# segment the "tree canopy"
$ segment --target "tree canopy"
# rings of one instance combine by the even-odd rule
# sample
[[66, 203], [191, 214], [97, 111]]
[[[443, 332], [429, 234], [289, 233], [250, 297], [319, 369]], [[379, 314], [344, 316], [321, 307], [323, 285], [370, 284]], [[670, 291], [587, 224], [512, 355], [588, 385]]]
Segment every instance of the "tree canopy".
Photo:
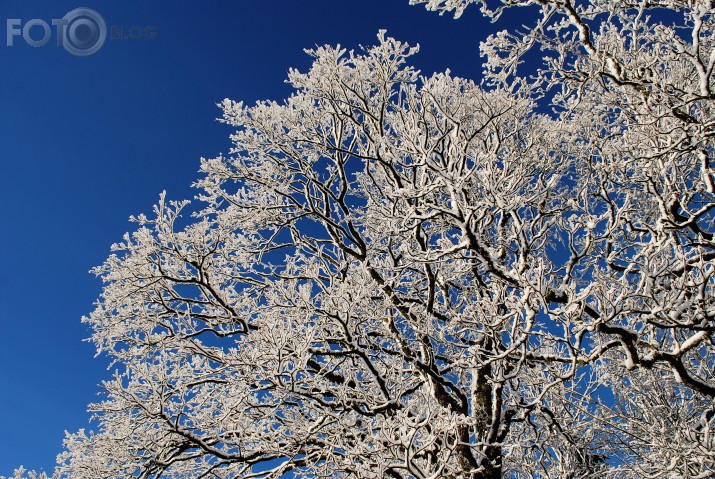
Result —
[[[222, 102], [223, 121], [235, 128], [230, 155], [202, 160], [196, 205], [162, 198], [152, 214], [136, 216], [137, 229], [113, 246], [113, 254], [94, 271], [106, 284], [95, 309], [87, 318], [98, 351], [115, 360], [116, 377], [104, 383], [105, 399], [89, 407], [96, 413], [97, 431], [68, 434], [55, 476], [74, 479], [129, 478], [343, 477], [348, 478], [706, 478], [715, 470], [715, 298], [715, 172], [712, 167], [714, 126], [715, 6], [711, 1], [509, 1], [493, 5], [470, 0], [429, 0], [426, 8], [459, 15], [473, 2], [494, 19], [527, 11], [531, 22], [520, 31], [503, 31], [482, 42], [486, 78], [481, 84], [445, 73], [422, 77], [409, 63], [418, 49], [379, 32], [377, 45], [355, 51], [329, 45], [307, 51], [314, 61], [308, 72], [289, 71], [293, 94], [282, 102]], [[524, 55], [540, 52], [541, 64], [526, 76], [521, 71]]]

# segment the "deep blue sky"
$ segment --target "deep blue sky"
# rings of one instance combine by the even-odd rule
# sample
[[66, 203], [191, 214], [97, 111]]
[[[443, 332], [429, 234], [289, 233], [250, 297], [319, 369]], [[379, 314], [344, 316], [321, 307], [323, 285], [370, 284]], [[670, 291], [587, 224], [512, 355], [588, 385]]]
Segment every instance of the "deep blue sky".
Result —
[[[49, 0], [0, 0], [0, 202], [2, 209], [0, 245], [0, 475], [9, 475], [17, 465], [51, 471], [65, 431], [93, 427], [85, 410], [87, 403], [97, 400], [98, 384], [110, 375], [105, 357], [94, 358], [93, 345], [83, 341], [90, 333], [79, 319], [91, 310], [102, 284], [87, 271], [104, 260], [111, 244], [132, 228], [127, 216], [149, 211], [164, 188], [172, 200], [194, 197], [190, 184], [196, 179], [200, 156], [211, 157], [228, 150], [230, 129], [214, 120], [220, 113], [215, 103], [226, 97], [251, 103], [258, 99], [282, 99], [290, 93], [284, 82], [289, 67], [307, 68], [309, 61], [302, 48], [335, 42], [350, 48], [375, 43], [377, 30], [385, 27], [390, 35], [423, 47], [413, 62], [426, 74], [450, 68], [455, 75], [477, 78], [481, 69], [477, 43], [497, 27], [482, 20], [476, 8], [457, 21], [408, 5], [408, 0], [151, 1], [147, 0], [81, 1]], [[75, 57], [53, 43], [35, 49], [16, 36], [14, 47], [5, 46], [6, 19], [42, 19], [48, 23], [78, 6], [96, 9], [110, 26], [152, 26], [157, 34], [156, 39], [110, 40], [93, 56]]]

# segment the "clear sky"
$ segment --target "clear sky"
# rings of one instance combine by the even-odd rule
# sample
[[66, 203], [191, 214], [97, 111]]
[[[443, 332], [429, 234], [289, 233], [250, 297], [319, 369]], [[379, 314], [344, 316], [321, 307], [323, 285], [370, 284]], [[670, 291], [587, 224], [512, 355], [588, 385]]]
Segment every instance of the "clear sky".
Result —
[[[455, 75], [478, 78], [481, 67], [477, 43], [498, 27], [485, 22], [475, 8], [459, 20], [426, 12], [422, 6], [409, 6], [409, 0], [237, 0], [233, 1], [71, 0], [0, 0], [0, 204], [3, 212], [0, 239], [0, 475], [8, 475], [20, 464], [32, 469], [52, 470], [65, 430], [92, 429], [86, 405], [98, 399], [99, 383], [111, 374], [105, 357], [94, 358], [94, 346], [83, 341], [90, 334], [79, 318], [90, 312], [102, 286], [87, 270], [105, 260], [111, 244], [133, 227], [126, 221], [130, 215], [149, 211], [163, 189], [171, 199], [191, 198], [201, 156], [212, 157], [228, 151], [230, 128], [215, 121], [220, 112], [215, 103], [227, 97], [251, 103], [259, 99], [282, 99], [291, 92], [284, 82], [289, 67], [307, 68], [310, 62], [303, 49], [327, 43], [353, 48], [374, 43], [379, 28], [401, 40], [421, 44], [421, 52], [413, 60], [425, 75], [450, 68]], [[112, 30], [103, 48], [91, 56], [75, 57], [56, 44], [54, 26], [47, 46], [34, 48], [17, 35], [11, 47], [6, 44], [7, 23], [19, 18], [19, 29], [33, 18], [50, 23], [79, 6], [94, 9], [122, 35], [142, 33], [142, 39], [112, 38]], [[31, 29], [32, 39], [43, 36], [41, 25]], [[155, 39], [143, 37], [147, 32], [156, 32]]]

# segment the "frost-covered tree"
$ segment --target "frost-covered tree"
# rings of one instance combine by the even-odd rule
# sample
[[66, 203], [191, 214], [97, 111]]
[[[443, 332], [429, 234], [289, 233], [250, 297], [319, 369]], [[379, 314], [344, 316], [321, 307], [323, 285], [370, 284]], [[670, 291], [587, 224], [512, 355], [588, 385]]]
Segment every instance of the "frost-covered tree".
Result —
[[98, 308], [86, 321], [92, 325], [99, 351], [106, 351], [127, 369], [106, 385], [108, 400], [94, 406], [102, 426], [97, 435], [71, 435], [65, 460], [70, 477], [167, 476], [181, 477], [208, 473], [222, 477], [287, 474], [369, 477], [498, 477], [503, 467], [502, 443], [510, 441], [511, 425], [536, 415], [550, 389], [575, 373], [578, 351], [567, 348], [563, 326], [553, 331], [538, 317], [549, 285], [541, 283], [548, 267], [529, 251], [543, 252], [551, 230], [561, 221], [568, 162], [551, 156], [549, 147], [560, 140], [554, 120], [535, 113], [530, 99], [495, 88], [487, 92], [468, 81], [443, 75], [421, 79], [405, 61], [416, 49], [380, 35], [380, 44], [360, 54], [326, 46], [310, 53], [316, 58], [310, 72], [289, 74], [296, 93], [284, 103], [264, 102], [250, 108], [227, 100], [223, 105], [225, 121], [237, 128], [232, 155], [202, 162], [202, 206], [188, 226], [178, 227], [185, 203], [161, 203], [153, 216], [136, 218], [142, 228], [115, 248], [118, 253], [97, 270], [107, 284]]
[[[713, 84], [713, 7], [709, 2], [515, 1], [481, 8], [495, 19], [519, 5], [534, 5], [523, 32], [501, 32], [482, 43], [487, 76], [483, 86], [445, 73], [422, 78], [408, 63], [416, 49], [380, 34], [378, 45], [358, 52], [328, 46], [309, 51], [314, 60], [309, 72], [290, 71], [294, 94], [281, 103], [268, 101], [249, 106], [227, 100], [222, 104], [224, 121], [235, 128], [230, 155], [202, 161], [197, 205], [161, 199], [152, 215], [135, 217], [138, 227], [96, 271], [106, 284], [95, 311], [88, 318], [98, 350], [115, 360], [117, 375], [105, 384], [105, 400], [92, 406], [99, 430], [68, 435], [55, 476], [75, 479], [293, 477], [400, 478], [598, 477], [705, 478], [715, 469], [715, 301], [713, 297], [715, 208]], [[518, 67], [524, 54], [538, 47], [544, 52], [542, 68], [527, 80]], [[430, 8], [461, 13], [472, 1], [427, 1]]]

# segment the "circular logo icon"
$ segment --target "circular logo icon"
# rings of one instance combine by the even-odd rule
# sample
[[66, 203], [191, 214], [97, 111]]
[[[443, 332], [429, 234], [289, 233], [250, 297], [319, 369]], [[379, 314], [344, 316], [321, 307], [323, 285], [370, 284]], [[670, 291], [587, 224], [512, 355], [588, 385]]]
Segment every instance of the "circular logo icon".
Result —
[[61, 35], [63, 47], [72, 54], [78, 56], [86, 56], [97, 52], [104, 45], [107, 35], [107, 29], [105, 21], [100, 14], [93, 10], [88, 8], [76, 8], [66, 14], [63, 18], [64, 27]]

